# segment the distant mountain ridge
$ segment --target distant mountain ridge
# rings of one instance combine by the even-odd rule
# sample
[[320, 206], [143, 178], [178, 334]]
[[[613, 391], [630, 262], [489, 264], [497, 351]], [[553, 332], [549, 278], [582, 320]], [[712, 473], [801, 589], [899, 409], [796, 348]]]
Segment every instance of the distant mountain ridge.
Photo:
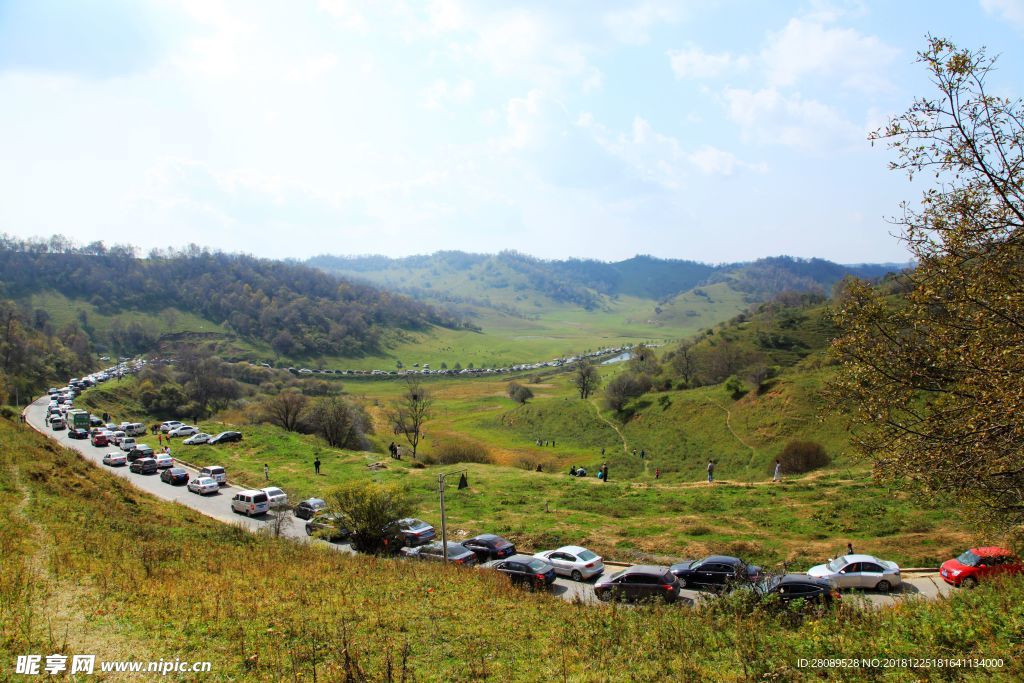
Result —
[[497, 308], [520, 305], [534, 297], [542, 297], [557, 303], [576, 305], [588, 310], [600, 308], [605, 297], [629, 296], [656, 301], [667, 301], [678, 295], [702, 286], [723, 283], [745, 295], [752, 302], [763, 300], [784, 291], [814, 291], [829, 292], [836, 282], [849, 275], [867, 279], [874, 279], [909, 265], [888, 263], [843, 265], [822, 259], [804, 259], [786, 256], [770, 257], [751, 262], [714, 265], [688, 260], [659, 258], [642, 254], [616, 263], [587, 259], [545, 260], [512, 251], [504, 251], [494, 255], [476, 254], [454, 251], [441, 251], [433, 254], [394, 258], [383, 256], [342, 256], [320, 255], [307, 260], [305, 264], [336, 275], [354, 278], [407, 293], [420, 299], [488, 305]]

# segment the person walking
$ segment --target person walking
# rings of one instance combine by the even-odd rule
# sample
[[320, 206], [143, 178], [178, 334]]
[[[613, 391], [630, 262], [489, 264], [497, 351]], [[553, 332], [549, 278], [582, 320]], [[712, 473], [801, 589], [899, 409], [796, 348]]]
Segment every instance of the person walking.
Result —
[[773, 482], [779, 482], [781, 479], [781, 462], [777, 458], [775, 465], [773, 478]]
[[396, 445], [396, 456], [395, 456], [397, 460], [401, 460], [402, 458], [402, 447]]
[[644, 449], [641, 449], [640, 453], [640, 457], [641, 459], [645, 459], [646, 456], [645, 451]]
[[708, 483], [713, 483], [714, 465], [714, 460], [709, 460], [707, 468], [707, 479]]
[[318, 456], [317, 456], [313, 463], [314, 465], [315, 475], [319, 475], [320, 474], [321, 462]]
[[607, 483], [609, 475], [608, 469], [608, 465], [604, 463], [603, 468], [603, 483]]
[[655, 480], [660, 479], [660, 467], [658, 468], [656, 468], [655, 475]]
[[264, 473], [265, 481], [269, 481], [269, 465], [265, 462], [264, 469]]
[[605, 454], [605, 447], [602, 447], [601, 452], [602, 458]]

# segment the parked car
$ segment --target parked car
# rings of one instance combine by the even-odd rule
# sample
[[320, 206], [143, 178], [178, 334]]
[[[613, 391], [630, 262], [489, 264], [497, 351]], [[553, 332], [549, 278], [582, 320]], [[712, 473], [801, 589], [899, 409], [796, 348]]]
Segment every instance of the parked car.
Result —
[[760, 566], [749, 565], [738, 558], [729, 556], [713, 555], [700, 560], [688, 560], [672, 565], [670, 570], [679, 580], [680, 587], [696, 587], [717, 590], [728, 590], [740, 584], [760, 581]]
[[242, 433], [235, 431], [225, 431], [227, 432], [222, 432], [210, 438], [208, 443], [212, 445], [224, 443], [239, 442], [242, 440]]
[[1007, 549], [996, 547], [980, 547], [967, 550], [955, 559], [948, 560], [940, 566], [940, 575], [945, 582], [956, 587], [974, 588], [981, 580], [987, 580], [999, 575], [1024, 573], [1024, 566], [1020, 558]]
[[317, 514], [327, 510], [327, 505], [324, 500], [317, 498], [312, 498], [301, 501], [295, 508], [294, 515], [301, 519], [310, 520]]
[[321, 513], [315, 515], [306, 523], [305, 528], [307, 535], [311, 536], [316, 535], [317, 537], [330, 542], [340, 542], [346, 540], [352, 533], [340, 523], [339, 516], [335, 513]]
[[825, 579], [812, 577], [805, 574], [786, 574], [788, 575], [771, 577], [763, 580], [757, 585], [757, 589], [763, 597], [776, 596], [784, 604], [800, 599], [804, 600], [807, 604], [829, 606], [842, 598], [832, 582]]
[[115, 445], [120, 446], [121, 442], [126, 436], [124, 432], [116, 428], [108, 437], [109, 441]]
[[165, 453], [158, 453], [154, 458], [157, 464], [158, 469], [165, 469], [174, 467], [174, 460], [169, 454]]
[[532, 556], [519, 554], [514, 554], [508, 557], [483, 563], [482, 568], [493, 569], [507, 575], [514, 585], [524, 584], [536, 588], [545, 588], [555, 581], [556, 576], [554, 568], [551, 563], [546, 560]]
[[[403, 556], [410, 558], [442, 562], [444, 558], [443, 545], [439, 540], [418, 546], [402, 548], [400, 552]], [[467, 566], [475, 565], [477, 561], [476, 554], [460, 543], [447, 541], [448, 553], [448, 562], [455, 564]]]
[[168, 433], [172, 430], [184, 425], [180, 421], [174, 420], [169, 421], [165, 421], [159, 425], [159, 431], [164, 433]]
[[102, 432], [97, 432], [92, 435], [90, 440], [92, 445], [96, 447], [104, 447], [109, 445], [109, 440], [106, 434]]
[[193, 426], [187, 425], [182, 425], [171, 430], [167, 433], [171, 437], [187, 437], [199, 433], [199, 429]]
[[202, 495], [212, 494], [218, 492], [220, 487], [217, 481], [210, 477], [206, 476], [200, 476], [190, 480], [187, 484], [188, 491]]
[[80, 440], [84, 440], [89, 438], [89, 434], [85, 429], [81, 428], [76, 428], [68, 431], [68, 437], [72, 439]]
[[127, 464], [127, 458], [124, 453], [118, 452], [109, 452], [104, 455], [102, 459], [103, 464], [110, 466], [123, 466]]
[[127, 452], [127, 457], [130, 463], [140, 458], [147, 457], [154, 457], [156, 455], [151, 447], [145, 444], [137, 444], [134, 448]]
[[436, 534], [435, 530], [432, 526], [421, 520], [414, 518], [404, 518], [395, 521], [387, 527], [385, 531], [389, 537], [394, 536], [400, 539], [403, 545], [411, 547], [427, 543], [435, 538]]
[[185, 445], [198, 445], [207, 444], [212, 437], [208, 434], [202, 432], [198, 432], [187, 438], [182, 443]]
[[601, 577], [594, 586], [595, 595], [602, 601], [618, 600], [639, 601], [660, 599], [668, 603], [676, 602], [681, 587], [677, 578], [668, 567], [641, 565], [637, 565], [622, 570], [608, 577]]
[[481, 534], [472, 538], [462, 542], [465, 547], [475, 553], [479, 562], [485, 562], [496, 559], [500, 559], [514, 555], [516, 551], [515, 545], [502, 537], [492, 534]]
[[118, 443], [118, 445], [122, 451], [128, 452], [134, 449], [137, 443], [135, 437], [123, 436]]
[[158, 470], [156, 460], [152, 458], [139, 458], [130, 464], [129, 468], [131, 472], [141, 474], [155, 474]]
[[268, 498], [266, 494], [258, 490], [241, 490], [232, 497], [231, 505], [233, 512], [249, 516], [267, 513], [269, 509]]
[[182, 467], [170, 467], [161, 472], [160, 477], [163, 482], [174, 485], [178, 485], [187, 484], [190, 477], [188, 471]]
[[605, 571], [602, 558], [588, 549], [578, 546], [565, 546], [554, 550], [544, 551], [533, 554], [534, 556], [547, 561], [553, 565], [556, 574], [570, 577], [576, 581], [584, 581], [600, 575]]
[[199, 473], [199, 477], [208, 477], [212, 479], [222, 486], [227, 484], [226, 473], [225, 469], [222, 466], [215, 465], [202, 468]]
[[856, 554], [838, 557], [824, 564], [812, 567], [806, 572], [809, 576], [830, 580], [838, 589], [851, 589], [874, 590], [884, 593], [901, 587], [901, 574], [897, 564], [868, 555]]
[[283, 490], [277, 487], [266, 487], [259, 490], [267, 495], [270, 508], [275, 509], [286, 507], [288, 503], [288, 496]]

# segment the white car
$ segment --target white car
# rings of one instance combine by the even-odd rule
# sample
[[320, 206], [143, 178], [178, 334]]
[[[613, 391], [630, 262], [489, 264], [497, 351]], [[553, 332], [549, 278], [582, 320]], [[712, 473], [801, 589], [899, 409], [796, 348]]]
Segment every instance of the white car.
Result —
[[122, 451], [126, 452], [130, 451], [135, 448], [137, 443], [134, 437], [123, 436], [118, 443], [119, 446]]
[[206, 433], [199, 432], [194, 434], [182, 442], [185, 445], [197, 445], [206, 444], [213, 437]]
[[534, 554], [534, 557], [546, 560], [552, 564], [557, 575], [570, 576], [574, 581], [584, 581], [604, 573], [603, 559], [595, 553], [585, 548], [578, 546], [565, 546], [555, 550], [543, 551]]
[[109, 438], [109, 440], [114, 444], [120, 446], [121, 440], [125, 438], [125, 432], [118, 430], [113, 430]]
[[171, 421], [166, 421], [160, 424], [159, 431], [164, 433], [168, 433], [172, 430], [184, 425], [179, 421], [173, 420]]
[[127, 456], [122, 452], [107, 452], [102, 459], [103, 464], [110, 466], [123, 466], [127, 464]]
[[156, 461], [157, 469], [165, 469], [170, 468], [174, 466], [174, 460], [169, 454], [161, 453], [154, 456]]
[[287, 507], [288, 502], [288, 496], [283, 490], [277, 487], [268, 487], [260, 489], [260, 491], [267, 495], [269, 506], [271, 509]]
[[219, 484], [213, 479], [209, 477], [198, 477], [190, 480], [187, 484], [188, 491], [202, 495], [205, 495], [217, 492], [220, 488]]
[[854, 554], [837, 557], [825, 564], [814, 566], [806, 573], [812, 577], [830, 580], [838, 589], [850, 589], [873, 590], [884, 593], [901, 588], [901, 570], [896, 563], [879, 559], [873, 556], [860, 554]]
[[173, 429], [168, 432], [168, 435], [172, 437], [184, 437], [193, 435], [199, 433], [198, 428], [188, 425], [183, 425]]

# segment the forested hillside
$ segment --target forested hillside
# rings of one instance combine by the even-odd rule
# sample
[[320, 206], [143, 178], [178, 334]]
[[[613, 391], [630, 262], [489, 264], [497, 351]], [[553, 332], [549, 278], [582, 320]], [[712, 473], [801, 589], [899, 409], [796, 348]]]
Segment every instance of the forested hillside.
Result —
[[[292, 357], [322, 354], [351, 357], [375, 350], [387, 329], [420, 330], [432, 325], [459, 327], [459, 321], [434, 307], [369, 286], [340, 279], [303, 265], [210, 251], [193, 246], [181, 251], [152, 251], [147, 258], [138, 258], [132, 247], [106, 247], [102, 242], [79, 248], [58, 237], [46, 242], [27, 242], [5, 237], [0, 238], [0, 296], [27, 303], [32, 296], [54, 291], [69, 299], [86, 301], [102, 314], [116, 314], [128, 311], [158, 313], [167, 308], [192, 314], [241, 337], [271, 345], [277, 353]], [[106, 338], [91, 340], [115, 347], [127, 333], [133, 351], [143, 351], [152, 341], [152, 331], [120, 327], [110, 331]], [[89, 332], [88, 321], [82, 320], [82, 328]]]

